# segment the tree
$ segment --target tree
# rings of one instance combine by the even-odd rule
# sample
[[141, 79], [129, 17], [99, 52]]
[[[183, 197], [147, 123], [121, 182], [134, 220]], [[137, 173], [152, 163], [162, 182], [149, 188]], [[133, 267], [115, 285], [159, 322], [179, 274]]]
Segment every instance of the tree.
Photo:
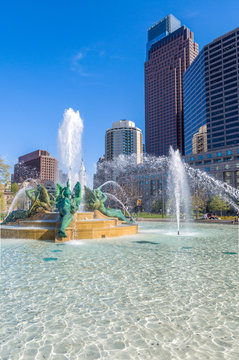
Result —
[[160, 211], [162, 208], [162, 200], [163, 199], [159, 198], [158, 199], [153, 201], [152, 206], [152, 213], [160, 213]]
[[216, 212], [220, 211], [220, 215], [222, 216], [222, 212], [230, 210], [230, 206], [221, 196], [217, 195], [215, 196], [213, 196], [210, 200], [208, 206], [209, 211], [213, 212], [217, 213]]
[[8, 170], [10, 169], [10, 166], [4, 163], [3, 159], [0, 156], [0, 182], [1, 184], [5, 184], [8, 180], [9, 182], [10, 174]]
[[13, 194], [14, 196], [19, 190], [19, 185], [16, 183], [12, 183], [11, 186], [11, 191]]
[[5, 211], [6, 207], [6, 202], [4, 194], [4, 185], [0, 184], [0, 221], [2, 218], [2, 216]]
[[208, 199], [208, 197], [203, 190], [202, 190], [198, 188], [195, 192], [193, 196], [192, 197], [192, 205], [194, 212], [195, 210], [196, 215], [196, 219], [200, 218], [199, 217], [199, 213], [204, 211], [206, 206], [206, 203]]

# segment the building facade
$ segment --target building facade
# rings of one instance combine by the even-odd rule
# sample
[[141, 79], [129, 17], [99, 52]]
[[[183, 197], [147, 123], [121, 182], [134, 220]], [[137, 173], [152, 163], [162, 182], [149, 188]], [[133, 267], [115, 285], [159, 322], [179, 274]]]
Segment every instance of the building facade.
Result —
[[183, 74], [195, 59], [198, 54], [198, 45], [194, 41], [194, 35], [189, 29], [181, 25], [180, 21], [170, 14], [148, 30], [148, 41], [146, 49], [145, 76], [145, 123], [146, 145], [146, 152], [155, 155], [168, 155], [170, 145], [175, 149], [178, 148], [183, 155], [184, 153], [184, 125], [183, 102]]
[[137, 162], [138, 163], [142, 161], [143, 147], [143, 142], [142, 131], [136, 127], [134, 122], [126, 120], [121, 120], [113, 123], [111, 128], [106, 131], [105, 140], [105, 160], [112, 160], [120, 155], [127, 155], [136, 154]]
[[[217, 150], [225, 148], [230, 148], [239, 144], [239, 117], [238, 108], [239, 86], [239, 27], [216, 39], [204, 47], [197, 58], [184, 74], [184, 118], [185, 140], [185, 155]], [[194, 148], [195, 138], [202, 128], [204, 129], [204, 142], [206, 145], [198, 148], [195, 153]]]
[[195, 167], [207, 173], [217, 179], [223, 181], [232, 186], [239, 189], [239, 146], [235, 147], [225, 148], [219, 150], [215, 150], [209, 151], [199, 154], [193, 154], [185, 155], [184, 159], [190, 166]]
[[207, 151], [207, 125], [204, 125], [200, 127], [198, 132], [193, 135], [192, 144], [192, 153], [195, 154], [199, 154]]
[[[206, 130], [206, 101], [205, 78], [205, 60], [204, 51], [201, 51], [200, 53], [192, 64], [187, 70], [184, 75], [184, 81], [183, 85], [184, 91], [184, 125], [185, 147], [185, 155], [200, 152], [195, 143], [198, 133], [200, 133], [200, 129], [204, 129], [204, 133]], [[204, 150], [207, 151], [207, 148]]]
[[46, 181], [56, 183], [58, 179], [58, 162], [55, 158], [50, 156], [49, 152], [42, 150], [38, 150], [19, 157], [18, 162], [14, 167], [14, 174], [13, 178], [14, 182], [20, 183], [29, 178], [40, 179], [41, 183], [45, 183]]

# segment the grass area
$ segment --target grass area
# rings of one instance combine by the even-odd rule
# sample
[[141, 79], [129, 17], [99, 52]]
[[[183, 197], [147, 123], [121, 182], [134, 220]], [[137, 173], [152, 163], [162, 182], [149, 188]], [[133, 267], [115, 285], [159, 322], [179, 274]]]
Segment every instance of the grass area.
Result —
[[[139, 213], [133, 213], [132, 216], [136, 218], [141, 218], [158, 219], [162, 219], [162, 215], [157, 213], [137, 212]], [[238, 217], [234, 216], [221, 216], [217, 215], [215, 216], [220, 217], [221, 220], [233, 220]], [[171, 216], [164, 215], [164, 219], [171, 219]], [[198, 220], [201, 220], [203, 216], [203, 214], [200, 214]], [[194, 220], [196, 220], [196, 216], [195, 215], [193, 216]]]
[[[132, 215], [133, 217], [142, 218], [162, 218], [162, 215], [161, 214], [153, 213], [141, 212], [137, 212], [139, 213], [133, 213]], [[164, 214], [164, 218], [171, 218], [169, 217], [165, 215]]]

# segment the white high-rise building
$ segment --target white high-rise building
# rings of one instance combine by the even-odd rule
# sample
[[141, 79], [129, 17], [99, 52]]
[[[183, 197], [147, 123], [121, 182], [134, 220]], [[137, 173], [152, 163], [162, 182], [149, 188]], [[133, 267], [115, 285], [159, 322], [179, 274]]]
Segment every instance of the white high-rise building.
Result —
[[135, 153], [137, 156], [137, 163], [140, 163], [142, 161], [143, 149], [143, 144], [142, 131], [136, 127], [134, 122], [127, 120], [121, 120], [113, 123], [111, 128], [106, 131], [105, 140], [105, 160], [111, 160], [117, 157], [122, 154], [129, 155]]

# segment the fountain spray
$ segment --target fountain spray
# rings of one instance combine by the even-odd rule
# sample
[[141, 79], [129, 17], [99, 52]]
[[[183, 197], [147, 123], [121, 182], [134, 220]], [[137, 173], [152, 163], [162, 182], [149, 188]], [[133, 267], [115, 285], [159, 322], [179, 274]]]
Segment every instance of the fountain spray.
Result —
[[72, 189], [78, 180], [80, 182], [83, 190], [85, 183], [85, 174], [82, 174], [85, 170], [82, 158], [82, 147], [83, 121], [78, 111], [75, 112], [72, 108], [68, 108], [70, 109], [65, 110], [63, 119], [58, 132], [58, 145], [60, 153], [61, 164], [64, 169], [67, 173], [67, 177], [70, 183]]
[[171, 146], [170, 148], [168, 164], [168, 178], [169, 196], [171, 199], [171, 210], [176, 214], [177, 224], [177, 235], [180, 235], [180, 209], [185, 215], [188, 219], [190, 215], [190, 195], [188, 183], [185, 168], [180, 155], [179, 150], [174, 151]]

